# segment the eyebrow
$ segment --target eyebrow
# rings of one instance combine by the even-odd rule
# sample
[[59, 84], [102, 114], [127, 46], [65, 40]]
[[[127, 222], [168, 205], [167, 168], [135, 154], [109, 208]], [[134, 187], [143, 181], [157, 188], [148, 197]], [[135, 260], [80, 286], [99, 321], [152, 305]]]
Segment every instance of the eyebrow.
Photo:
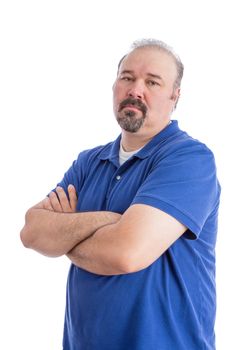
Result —
[[122, 74], [126, 74], [124, 73], [133, 74], [133, 71], [131, 70], [124, 70], [118, 73]]
[[148, 76], [161, 80], [163, 80], [161, 76], [156, 74], [148, 73], [147, 74]]
[[[156, 79], [163, 80], [161, 76], [157, 74], [147, 73], [147, 77], [148, 76]], [[120, 72], [120, 74], [128, 74], [126, 73], [130, 74], [134, 74], [134, 71], [130, 70], [122, 70], [124, 71]]]

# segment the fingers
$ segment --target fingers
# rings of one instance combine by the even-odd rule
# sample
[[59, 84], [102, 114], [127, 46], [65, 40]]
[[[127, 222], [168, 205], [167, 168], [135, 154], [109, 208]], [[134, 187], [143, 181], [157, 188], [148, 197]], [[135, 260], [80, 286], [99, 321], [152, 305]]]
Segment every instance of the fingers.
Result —
[[54, 211], [59, 212], [65, 212], [69, 213], [76, 212], [77, 201], [78, 201], [75, 187], [74, 186], [70, 184], [68, 187], [68, 198], [66, 194], [66, 193], [62, 187], [60, 186], [57, 187], [56, 190], [51, 192], [48, 197], [45, 198], [42, 202], [43, 208], [45, 209]]
[[50, 197], [46, 197], [42, 202], [43, 209], [49, 210], [53, 211], [53, 206], [52, 208], [51, 202], [49, 198]]
[[58, 186], [56, 189], [56, 194], [53, 190], [49, 195], [48, 201], [46, 200], [44, 204], [45, 208], [49, 210], [53, 210], [57, 212], [64, 212], [69, 213], [74, 212], [76, 211], [77, 199], [76, 191], [74, 186], [73, 185], [69, 185], [68, 187], [68, 191], [69, 197], [67, 197], [66, 193], [62, 187]]
[[66, 194], [62, 187], [58, 186], [56, 189], [56, 191], [61, 207], [63, 212], [71, 212], [71, 209], [69, 199]]
[[72, 212], [75, 212], [76, 211], [77, 201], [76, 189], [75, 188], [71, 183], [68, 187], [69, 201], [70, 207]]
[[58, 212], [62, 212], [63, 210], [59, 199], [57, 195], [53, 190], [52, 192], [50, 192], [49, 196], [50, 204], [52, 207], [54, 211]]

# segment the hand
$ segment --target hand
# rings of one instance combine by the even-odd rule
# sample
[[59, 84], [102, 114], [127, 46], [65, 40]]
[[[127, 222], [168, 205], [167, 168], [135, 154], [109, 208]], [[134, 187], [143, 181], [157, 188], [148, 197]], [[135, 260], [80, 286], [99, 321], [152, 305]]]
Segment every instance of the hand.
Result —
[[56, 189], [56, 194], [53, 190], [49, 195], [49, 197], [46, 197], [43, 201], [43, 208], [49, 210], [57, 212], [73, 213], [76, 212], [77, 198], [76, 191], [74, 186], [70, 184], [68, 188], [69, 199], [67, 196], [64, 190], [60, 185]]

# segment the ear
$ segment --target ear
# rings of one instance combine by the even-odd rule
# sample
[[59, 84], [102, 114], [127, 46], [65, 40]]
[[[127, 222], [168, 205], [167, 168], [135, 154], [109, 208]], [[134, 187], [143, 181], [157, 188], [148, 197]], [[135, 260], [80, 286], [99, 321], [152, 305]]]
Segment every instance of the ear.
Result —
[[112, 86], [112, 90], [113, 92], [116, 84], [116, 80], [115, 80]]
[[171, 99], [174, 101], [174, 105], [173, 110], [175, 110], [179, 99], [180, 97], [180, 91], [181, 89], [179, 88], [175, 88], [177, 89], [174, 89]]
[[182, 89], [178, 88], [175, 88], [177, 89], [174, 89], [172, 96], [172, 100], [177, 103], [180, 96], [180, 90]]

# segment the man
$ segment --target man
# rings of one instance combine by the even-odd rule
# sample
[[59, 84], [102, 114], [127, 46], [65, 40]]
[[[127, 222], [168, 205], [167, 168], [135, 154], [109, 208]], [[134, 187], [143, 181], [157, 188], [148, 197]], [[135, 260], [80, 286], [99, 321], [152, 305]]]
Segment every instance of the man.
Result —
[[82, 152], [67, 172], [57, 188], [46, 198], [27, 212], [25, 225], [21, 232], [21, 238], [25, 246], [48, 256], [60, 256], [65, 254], [72, 262], [68, 278], [63, 350], [186, 350], [215, 349], [214, 321], [215, 317], [215, 248], [220, 188], [217, 178], [213, 154], [206, 146], [179, 129], [177, 121], [171, 121], [171, 115], [180, 97], [180, 85], [183, 73], [183, 66], [178, 56], [165, 43], [154, 40], [143, 40], [135, 43], [132, 50], [120, 61], [117, 77], [113, 87], [113, 103], [115, 116], [122, 130], [121, 134], [114, 142]]

